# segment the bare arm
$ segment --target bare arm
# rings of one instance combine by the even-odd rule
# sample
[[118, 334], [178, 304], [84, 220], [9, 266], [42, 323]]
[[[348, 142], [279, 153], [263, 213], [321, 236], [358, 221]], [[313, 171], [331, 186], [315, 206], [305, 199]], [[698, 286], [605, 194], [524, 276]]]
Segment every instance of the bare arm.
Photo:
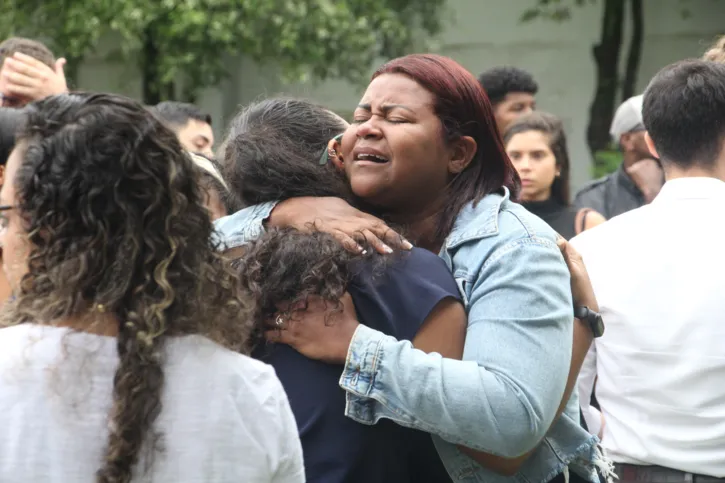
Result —
[[453, 298], [449, 298], [440, 301], [428, 316], [413, 340], [414, 347], [429, 353], [436, 352], [447, 358], [461, 360], [465, 341], [467, 322], [465, 310], [462, 304]]

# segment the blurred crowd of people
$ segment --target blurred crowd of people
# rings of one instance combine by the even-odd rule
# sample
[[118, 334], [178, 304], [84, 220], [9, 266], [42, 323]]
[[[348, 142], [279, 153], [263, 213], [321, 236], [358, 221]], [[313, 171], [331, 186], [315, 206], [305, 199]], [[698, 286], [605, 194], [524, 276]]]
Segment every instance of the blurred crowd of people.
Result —
[[537, 110], [537, 80], [519, 67], [495, 67], [476, 77], [451, 58], [419, 53], [391, 60], [376, 69], [350, 120], [304, 98], [272, 97], [242, 107], [215, 143], [211, 116], [192, 104], [167, 101], [151, 107], [119, 95], [68, 90], [64, 62], [39, 41], [14, 37], [0, 43], [0, 238], [3, 268], [0, 289], [0, 482], [257, 482], [292, 483], [587, 482], [725, 483], [725, 281], [725, 258], [718, 246], [725, 230], [725, 36], [701, 57], [663, 66], [642, 94], [625, 100], [616, 111], [609, 131], [624, 160], [614, 173], [589, 183], [572, 196], [566, 132], [557, 115]]

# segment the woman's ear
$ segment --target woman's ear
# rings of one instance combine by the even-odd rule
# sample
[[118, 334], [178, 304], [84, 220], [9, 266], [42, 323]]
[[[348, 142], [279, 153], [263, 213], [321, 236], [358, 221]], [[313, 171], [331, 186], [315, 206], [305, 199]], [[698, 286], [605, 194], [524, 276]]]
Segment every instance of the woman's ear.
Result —
[[448, 164], [448, 169], [451, 174], [458, 174], [465, 170], [471, 162], [477, 151], [477, 143], [471, 136], [462, 136], [454, 142], [451, 151], [451, 157]]
[[344, 170], [344, 161], [341, 152], [341, 140], [340, 136], [336, 136], [336, 137], [330, 140], [328, 144], [328, 156], [331, 161], [335, 167], [339, 170]]

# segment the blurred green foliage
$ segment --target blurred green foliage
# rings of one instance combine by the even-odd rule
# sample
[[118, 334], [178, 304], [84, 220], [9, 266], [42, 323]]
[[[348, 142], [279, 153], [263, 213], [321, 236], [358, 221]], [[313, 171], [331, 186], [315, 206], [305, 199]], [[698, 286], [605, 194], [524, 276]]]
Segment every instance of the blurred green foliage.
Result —
[[[387, 58], [401, 55], [416, 45], [421, 33], [434, 34], [440, 31], [444, 0], [78, 0], [0, 0], [0, 36], [21, 35], [46, 41], [59, 56], [66, 56], [70, 68], [96, 49], [102, 36], [111, 33], [119, 36], [122, 56], [138, 63], [145, 82], [154, 83], [155, 95], [166, 99], [179, 90], [167, 87], [180, 81], [185, 98], [193, 97], [200, 87], [215, 86], [226, 75], [230, 56], [243, 54], [261, 63], [272, 62], [281, 66], [283, 75], [290, 80], [343, 78], [358, 82], [365, 79], [374, 60], [381, 56]], [[148, 102], [161, 99], [144, 99]]]
[[621, 151], [613, 147], [610, 149], [597, 151], [595, 154], [594, 164], [592, 168], [592, 175], [595, 179], [609, 174], [617, 170], [623, 161], [623, 157]]

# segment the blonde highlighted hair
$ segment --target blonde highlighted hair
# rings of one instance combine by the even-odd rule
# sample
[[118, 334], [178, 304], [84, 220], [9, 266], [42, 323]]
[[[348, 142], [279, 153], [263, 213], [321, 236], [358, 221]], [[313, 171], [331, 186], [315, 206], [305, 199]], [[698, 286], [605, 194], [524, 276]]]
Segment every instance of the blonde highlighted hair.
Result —
[[721, 63], [725, 63], [725, 34], [717, 40], [703, 56], [702, 60], [716, 62]]

